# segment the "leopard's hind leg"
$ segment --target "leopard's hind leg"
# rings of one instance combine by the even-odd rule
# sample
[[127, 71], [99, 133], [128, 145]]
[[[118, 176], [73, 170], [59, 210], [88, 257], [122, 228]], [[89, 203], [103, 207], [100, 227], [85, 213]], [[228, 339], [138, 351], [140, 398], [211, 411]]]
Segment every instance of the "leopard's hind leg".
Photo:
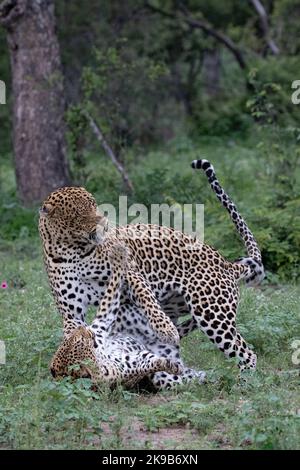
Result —
[[199, 289], [192, 281], [189, 285], [184, 296], [192, 316], [197, 323], [199, 327], [208, 337], [226, 356], [231, 358], [236, 357], [239, 361], [239, 366], [241, 370], [246, 369], [256, 369], [256, 354], [247, 346], [246, 342], [237, 330], [236, 325], [236, 314], [239, 294], [238, 288], [233, 281], [229, 280], [228, 285], [223, 282], [219, 282], [216, 276], [208, 285], [204, 285]]
[[198, 371], [188, 367], [184, 367], [180, 374], [172, 374], [165, 372], [158, 372], [151, 376], [150, 379], [156, 390], [160, 390], [173, 388], [173, 387], [187, 383], [194, 382], [202, 384], [205, 380], [207, 374], [203, 371]]
[[122, 371], [120, 377], [121, 382], [125, 384], [128, 387], [132, 387], [146, 377], [157, 372], [165, 371], [166, 374], [180, 374], [182, 371], [181, 366], [177, 363], [163, 357], [158, 356], [144, 349], [137, 354], [129, 355], [124, 356], [121, 367]]
[[192, 317], [177, 325], [177, 330], [181, 339], [186, 336], [193, 331], [198, 328], [198, 324], [194, 317]]
[[168, 389], [173, 387], [184, 383], [188, 383], [195, 380], [199, 383], [203, 383], [207, 374], [203, 371], [197, 370], [192, 369], [188, 367], [184, 366], [183, 362], [180, 356], [180, 351], [178, 346], [171, 345], [167, 345], [160, 342], [152, 342], [147, 345], [152, 352], [156, 353], [156, 355], [164, 357], [179, 365], [181, 370], [181, 374], [175, 373], [171, 374], [165, 370], [162, 372], [158, 372], [150, 377], [151, 382], [156, 390]]

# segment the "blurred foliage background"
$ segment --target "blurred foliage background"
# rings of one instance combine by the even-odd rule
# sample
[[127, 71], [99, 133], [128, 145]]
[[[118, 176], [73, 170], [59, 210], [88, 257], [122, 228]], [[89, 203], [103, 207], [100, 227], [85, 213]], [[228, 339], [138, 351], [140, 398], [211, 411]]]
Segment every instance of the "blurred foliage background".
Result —
[[[0, 1], [0, 20], [12, 12], [2, 4], [28, 7], [26, 14], [32, 15], [34, 5], [50, 24], [49, 28], [39, 28], [36, 19], [17, 36], [19, 49], [6, 41], [11, 33], [0, 26], [0, 77], [7, 85], [7, 105], [0, 105], [0, 339], [6, 343], [7, 363], [0, 370], [0, 449], [264, 449], [299, 449], [299, 373], [297, 361], [299, 344], [300, 184], [300, 104], [292, 104], [292, 83], [300, 78], [300, 0], [78, 0], [4, 0]], [[61, 96], [65, 103], [66, 160], [70, 167], [71, 184], [84, 186], [95, 195], [98, 203], [112, 203], [117, 209], [120, 195], [128, 195], [128, 204], [201, 203], [205, 205], [205, 240], [231, 260], [243, 255], [244, 248], [227, 213], [213, 194], [204, 175], [191, 171], [190, 162], [196, 158], [207, 158], [213, 163], [221, 183], [235, 202], [257, 239], [262, 251], [268, 278], [256, 289], [242, 289], [238, 315], [239, 330], [258, 354], [258, 370], [241, 381], [234, 361], [227, 361], [198, 330], [182, 341], [182, 355], [188, 366], [207, 371], [207, 384], [193, 384], [157, 395], [128, 392], [124, 390], [93, 392], [89, 379], [54, 382], [49, 375], [49, 363], [63, 332], [45, 273], [37, 227], [39, 202], [24, 205], [17, 166], [22, 159], [23, 182], [32, 194], [36, 175], [42, 175], [36, 189], [49, 192], [50, 172], [46, 164], [56, 162], [58, 156], [41, 149], [43, 139], [50, 140], [60, 133], [60, 120], [49, 119], [51, 99], [42, 97], [39, 104], [45, 103], [48, 126], [34, 127], [35, 143], [27, 136], [16, 151], [16, 110], [13, 117], [13, 98], [40, 91], [41, 62], [51, 66], [48, 38], [33, 36], [52, 31], [52, 16], [48, 16], [50, 3], [55, 3], [56, 32], [59, 41], [64, 83]], [[13, 93], [9, 51], [23, 61], [26, 54], [37, 86], [23, 90], [20, 83], [15, 83]], [[94, 122], [109, 147], [126, 170], [133, 186], [131, 191], [98, 140], [89, 118]], [[18, 11], [13, 30], [29, 19]], [[33, 160], [46, 167], [33, 174]], [[49, 88], [57, 88], [55, 78], [47, 75]], [[60, 62], [54, 53], [51, 60], [54, 66]], [[40, 109], [34, 102], [30, 110]], [[30, 79], [26, 70], [23, 82]]]
[[[300, 78], [299, 56], [300, 48], [300, 2], [296, 0], [262, 0], [267, 22], [267, 30], [255, 7], [256, 2], [235, 0], [141, 1], [57, 0], [55, 4], [57, 29], [61, 52], [65, 84], [68, 152], [73, 184], [84, 186], [95, 195], [99, 203], [108, 202], [118, 205], [118, 196], [125, 192], [122, 179], [92, 133], [86, 119], [86, 112], [93, 116], [113, 150], [129, 173], [135, 189], [129, 195], [129, 203], [137, 202], [149, 205], [154, 202], [205, 203], [205, 240], [231, 258], [241, 255], [242, 247], [227, 214], [218, 204], [205, 179], [192, 173], [189, 164], [193, 158], [205, 157], [212, 161], [222, 183], [237, 205], [253, 231], [261, 247], [270, 282], [295, 280], [299, 277], [300, 245], [300, 172], [299, 168], [300, 106], [291, 103], [292, 82]], [[25, 208], [20, 204], [15, 180], [11, 130], [11, 110], [12, 98], [8, 84], [8, 106], [0, 106], [0, 229], [1, 249], [6, 250], [17, 244], [20, 248], [37, 243], [37, 207]], [[0, 78], [9, 84], [11, 80], [8, 54], [4, 30], [0, 28]]]

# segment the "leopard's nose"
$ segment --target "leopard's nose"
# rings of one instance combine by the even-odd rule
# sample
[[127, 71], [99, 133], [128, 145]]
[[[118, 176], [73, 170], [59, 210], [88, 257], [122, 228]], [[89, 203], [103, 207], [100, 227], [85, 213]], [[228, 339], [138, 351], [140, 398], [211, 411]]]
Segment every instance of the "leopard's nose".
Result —
[[81, 378], [91, 379], [91, 375], [88, 371], [84, 371], [81, 375]]

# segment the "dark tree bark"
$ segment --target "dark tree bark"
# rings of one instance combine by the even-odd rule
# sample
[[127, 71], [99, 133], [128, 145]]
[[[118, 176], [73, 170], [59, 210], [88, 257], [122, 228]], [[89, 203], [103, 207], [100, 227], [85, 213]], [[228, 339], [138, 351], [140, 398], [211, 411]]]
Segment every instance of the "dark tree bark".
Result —
[[59, 187], [69, 184], [69, 173], [66, 155], [64, 116], [65, 106], [59, 47], [55, 31], [54, 5], [52, 0], [5, 0], [0, 5], [0, 22], [6, 29], [11, 62], [12, 76], [13, 106], [13, 139], [17, 186], [21, 200], [26, 205], [39, 202], [53, 190]]

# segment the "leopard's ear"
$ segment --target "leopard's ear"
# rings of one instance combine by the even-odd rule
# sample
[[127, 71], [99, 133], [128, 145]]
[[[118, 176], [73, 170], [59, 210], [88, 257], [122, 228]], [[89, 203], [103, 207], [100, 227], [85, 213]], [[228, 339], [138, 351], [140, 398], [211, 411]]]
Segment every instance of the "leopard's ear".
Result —
[[55, 209], [53, 205], [49, 203], [45, 203], [40, 209], [39, 211], [40, 215], [47, 216], [52, 215]]

